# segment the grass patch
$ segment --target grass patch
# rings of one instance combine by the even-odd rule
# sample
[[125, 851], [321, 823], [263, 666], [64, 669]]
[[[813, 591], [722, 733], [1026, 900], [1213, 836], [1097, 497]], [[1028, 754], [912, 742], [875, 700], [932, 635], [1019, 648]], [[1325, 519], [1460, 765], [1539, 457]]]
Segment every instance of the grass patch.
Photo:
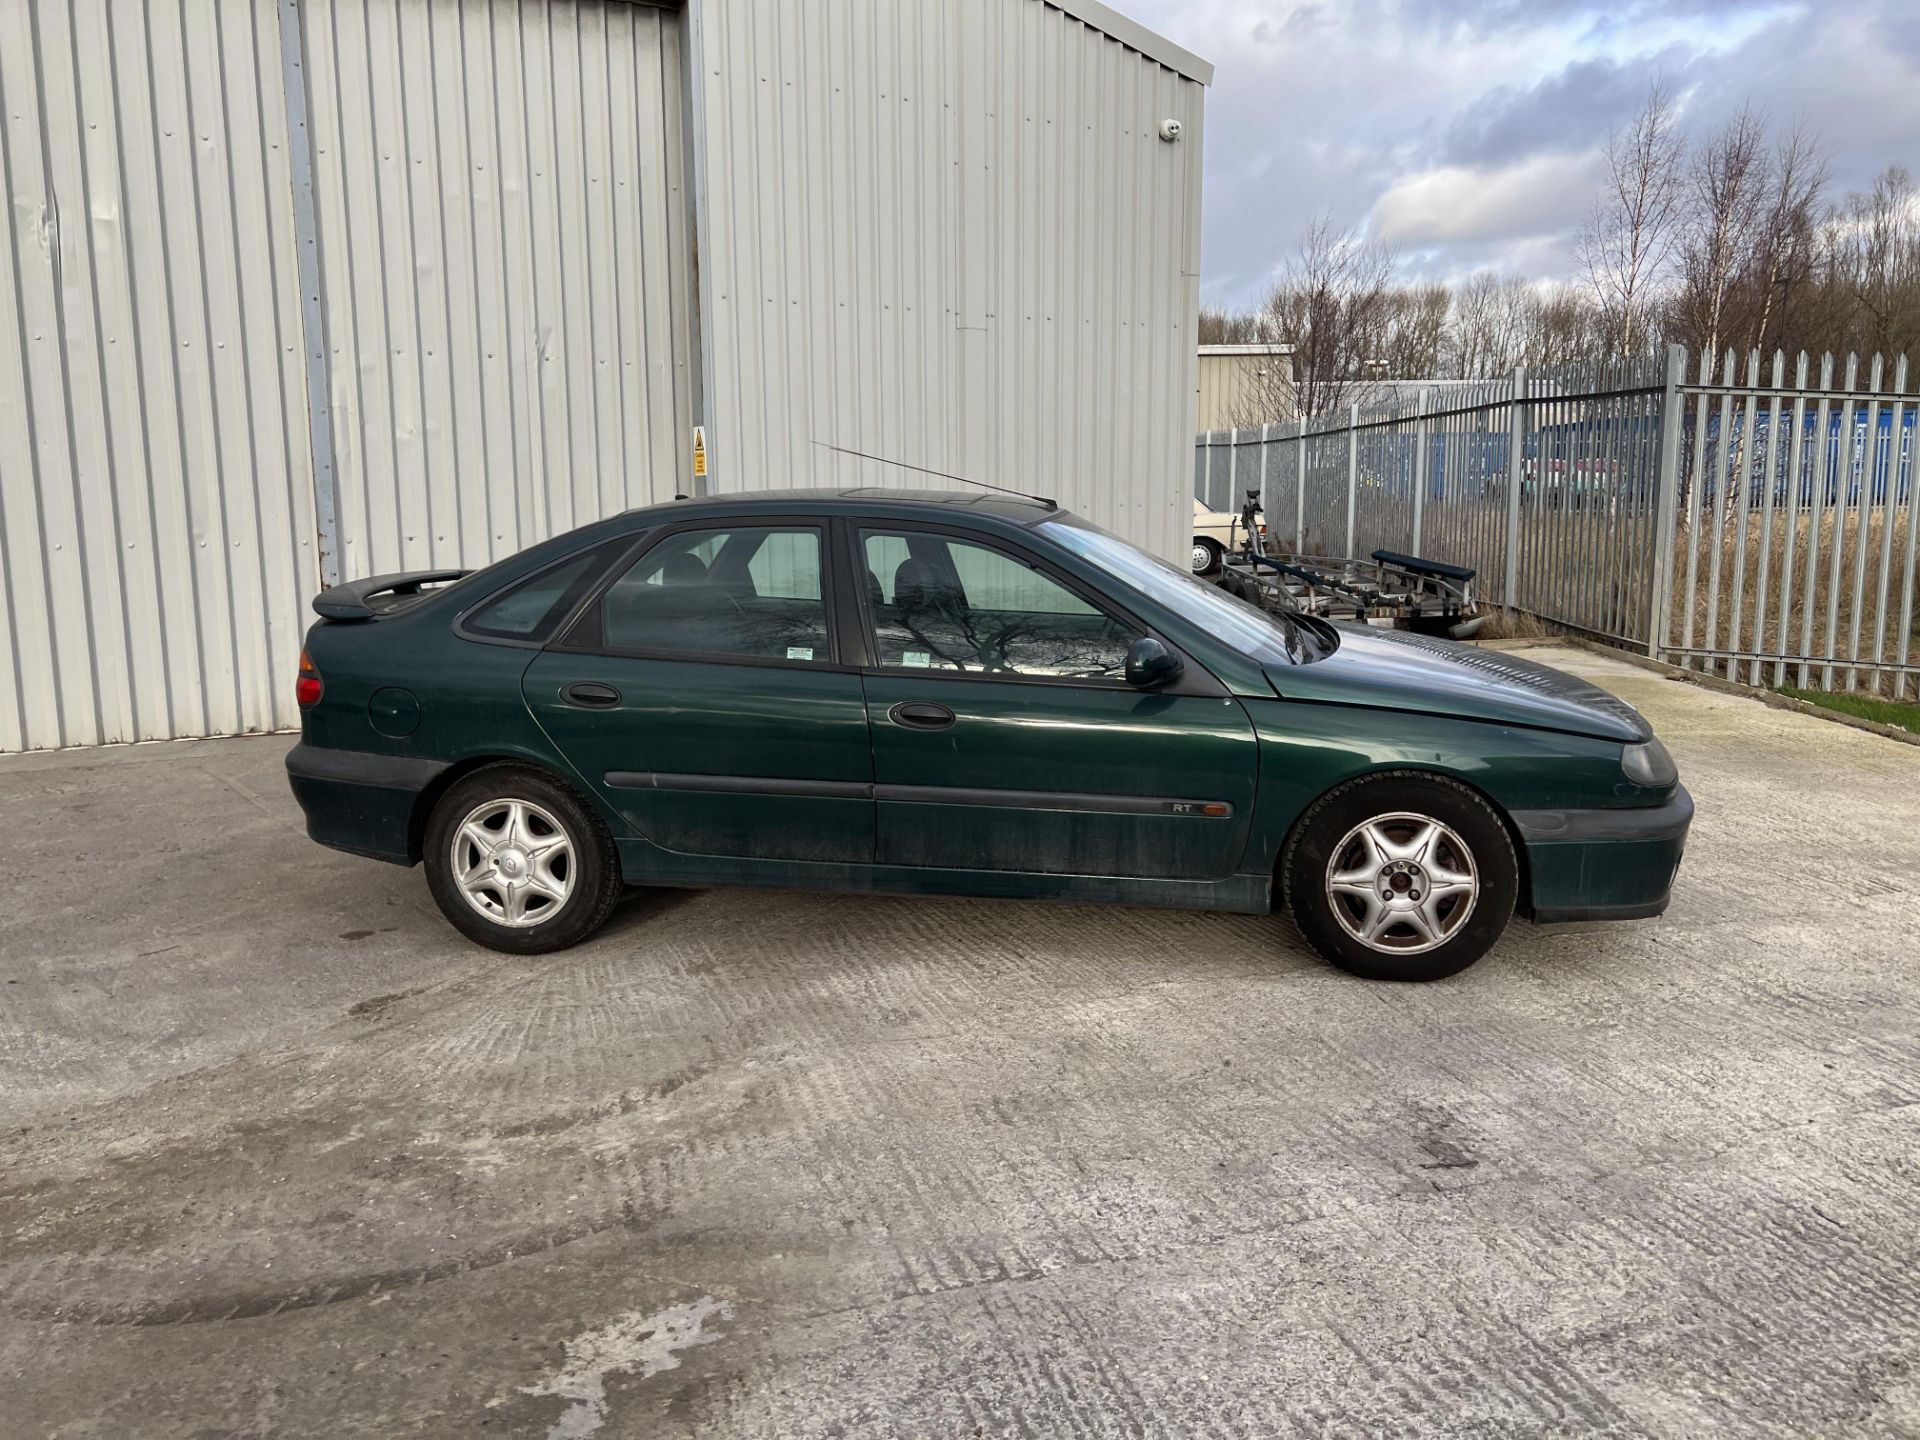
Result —
[[1920, 734], [1920, 705], [1886, 700], [1860, 693], [1835, 693], [1792, 687], [1779, 687], [1780, 694], [1842, 713]]

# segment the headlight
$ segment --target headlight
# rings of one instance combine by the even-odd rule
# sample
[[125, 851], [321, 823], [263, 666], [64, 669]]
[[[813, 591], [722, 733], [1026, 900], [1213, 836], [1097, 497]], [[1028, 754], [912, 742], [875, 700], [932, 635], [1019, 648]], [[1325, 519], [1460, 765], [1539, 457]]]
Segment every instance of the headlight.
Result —
[[1670, 754], [1661, 742], [1656, 739], [1642, 743], [1626, 746], [1623, 751], [1622, 767], [1627, 778], [1635, 784], [1647, 788], [1665, 788], [1677, 782], [1677, 768]]

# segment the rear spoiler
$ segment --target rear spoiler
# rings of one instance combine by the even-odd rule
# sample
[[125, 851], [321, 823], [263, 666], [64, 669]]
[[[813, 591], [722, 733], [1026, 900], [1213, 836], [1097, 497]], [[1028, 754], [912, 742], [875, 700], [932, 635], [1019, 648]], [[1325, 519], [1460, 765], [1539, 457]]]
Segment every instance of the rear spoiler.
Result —
[[451, 569], [388, 574], [336, 585], [321, 592], [312, 602], [314, 611], [324, 618], [338, 620], [368, 620], [395, 607], [393, 602], [376, 607], [370, 603], [377, 596], [393, 596], [395, 602], [403, 598], [417, 596], [424, 586], [452, 582], [474, 572], [469, 570]]

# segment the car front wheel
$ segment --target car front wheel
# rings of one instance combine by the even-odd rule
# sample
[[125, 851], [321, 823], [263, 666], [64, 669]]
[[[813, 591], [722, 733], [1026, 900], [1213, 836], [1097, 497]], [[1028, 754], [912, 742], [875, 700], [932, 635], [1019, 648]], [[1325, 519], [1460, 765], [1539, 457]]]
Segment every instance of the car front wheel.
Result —
[[444, 916], [467, 937], [496, 950], [520, 954], [549, 953], [581, 942], [601, 926], [622, 892], [620, 870], [610, 834], [585, 802], [574, 791], [535, 769], [503, 763], [484, 767], [454, 784], [436, 805], [427, 828], [424, 859], [430, 889]]
[[1311, 807], [1296, 829], [1282, 866], [1286, 893], [1301, 933], [1325, 959], [1352, 973], [1374, 979], [1429, 981], [1455, 974], [1477, 961], [1496, 942], [1512, 915], [1518, 892], [1518, 863], [1510, 836], [1496, 811], [1473, 790], [1437, 776], [1402, 771], [1352, 782], [1328, 793]]
[[1210, 540], [1196, 538], [1193, 543], [1191, 558], [1191, 568], [1194, 575], [1205, 576], [1213, 574], [1220, 566], [1223, 550], [1217, 543]]

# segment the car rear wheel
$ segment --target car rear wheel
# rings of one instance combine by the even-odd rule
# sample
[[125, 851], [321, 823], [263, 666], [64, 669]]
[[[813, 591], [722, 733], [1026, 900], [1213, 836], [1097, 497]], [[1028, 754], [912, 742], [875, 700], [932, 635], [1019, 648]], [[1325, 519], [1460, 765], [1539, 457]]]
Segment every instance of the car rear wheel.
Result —
[[548, 953], [576, 944], [600, 928], [622, 891], [617, 855], [605, 826], [577, 794], [552, 778], [526, 766], [490, 765], [456, 782], [436, 805], [428, 825], [424, 855], [430, 890], [445, 917], [467, 937], [496, 950], [520, 954]]
[[1209, 576], [1216, 572], [1220, 566], [1223, 553], [1222, 547], [1216, 542], [1206, 539], [1194, 538], [1191, 557], [1191, 569], [1194, 574], [1200, 576]]
[[1300, 931], [1322, 956], [1348, 972], [1374, 979], [1426, 981], [1457, 974], [1490, 950], [1511, 918], [1518, 892], [1518, 863], [1510, 836], [1496, 811], [1474, 791], [1438, 776], [1400, 771], [1349, 783], [1326, 794], [1310, 808], [1296, 829], [1282, 866], [1286, 893]]

